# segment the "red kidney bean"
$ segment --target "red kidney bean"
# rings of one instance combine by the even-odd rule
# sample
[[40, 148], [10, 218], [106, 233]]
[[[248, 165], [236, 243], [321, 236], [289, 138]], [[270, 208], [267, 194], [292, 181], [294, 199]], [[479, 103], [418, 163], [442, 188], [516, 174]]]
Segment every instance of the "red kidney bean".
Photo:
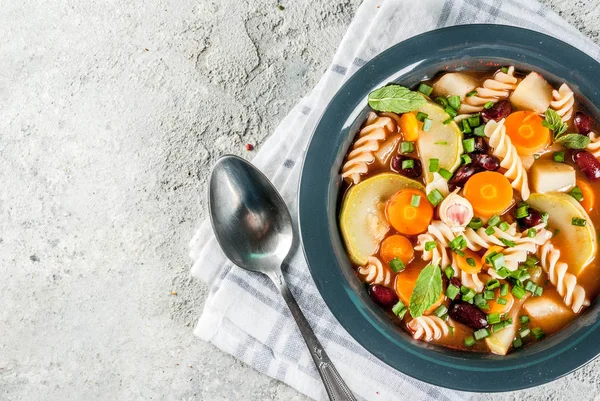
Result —
[[578, 133], [584, 135], [588, 134], [591, 130], [592, 121], [590, 117], [586, 114], [581, 111], [576, 112], [573, 120], [575, 128], [576, 128]]
[[589, 179], [594, 181], [600, 179], [600, 162], [590, 152], [583, 150], [576, 150], [572, 152], [572, 159], [586, 176]]
[[[417, 178], [421, 176], [422, 172], [422, 165], [420, 160], [406, 156], [402, 155], [397, 155], [392, 158], [390, 165], [392, 170], [410, 178]], [[406, 160], [413, 160], [413, 168], [402, 168], [402, 162]]]
[[473, 329], [480, 329], [488, 326], [487, 318], [485, 313], [475, 306], [465, 302], [457, 302], [452, 305], [449, 312], [450, 317], [455, 320], [459, 322], [464, 324]]
[[489, 147], [487, 143], [484, 139], [484, 138], [477, 136], [478, 137], [474, 137], [475, 142], [474, 153], [487, 153], [489, 149]]
[[463, 187], [466, 182], [471, 176], [480, 171], [480, 169], [475, 166], [471, 163], [470, 164], [464, 165], [458, 168], [454, 174], [448, 182], [450, 191], [453, 191], [457, 187]]
[[472, 160], [471, 162], [475, 167], [490, 171], [495, 171], [499, 169], [500, 165], [500, 160], [495, 156], [487, 154], [480, 154], [472, 153], [468, 155]]
[[500, 100], [494, 104], [491, 108], [482, 110], [481, 113], [482, 120], [486, 123], [492, 120], [499, 121], [502, 119], [507, 117], [512, 111], [512, 107], [511, 103], [507, 100]]
[[543, 223], [542, 213], [535, 209], [529, 207], [528, 209], [529, 215], [525, 217], [517, 219], [519, 225], [524, 228], [531, 228]]
[[379, 285], [375, 284], [370, 286], [368, 291], [370, 296], [375, 302], [384, 307], [392, 307], [398, 302], [398, 298], [395, 291], [389, 288]]

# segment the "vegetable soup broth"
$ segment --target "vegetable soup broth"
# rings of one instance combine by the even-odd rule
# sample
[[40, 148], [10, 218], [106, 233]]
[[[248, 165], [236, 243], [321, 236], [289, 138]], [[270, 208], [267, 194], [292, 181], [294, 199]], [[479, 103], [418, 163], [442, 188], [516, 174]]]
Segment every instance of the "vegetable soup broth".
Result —
[[[565, 327], [587, 307], [600, 291], [595, 227], [600, 226], [600, 212], [593, 195], [600, 192], [600, 174], [600, 141], [595, 148], [597, 126], [588, 114], [584, 114], [567, 84], [553, 88], [538, 73], [505, 67], [500, 70], [440, 74], [411, 91], [396, 84], [378, 89], [368, 97], [373, 112], [368, 116], [347, 155], [341, 171], [345, 181], [339, 222], [349, 257], [372, 298], [415, 338], [458, 349], [503, 354], [541, 339]], [[519, 178], [519, 168], [526, 179]]]

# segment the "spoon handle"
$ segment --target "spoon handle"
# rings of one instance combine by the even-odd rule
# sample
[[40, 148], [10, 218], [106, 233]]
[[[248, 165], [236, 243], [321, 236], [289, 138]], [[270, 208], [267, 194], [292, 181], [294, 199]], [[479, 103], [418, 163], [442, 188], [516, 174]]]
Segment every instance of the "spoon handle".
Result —
[[286, 283], [281, 273], [277, 272], [269, 276], [281, 293], [289, 308], [308, 347], [310, 353], [319, 372], [330, 400], [335, 401], [357, 401], [351, 391], [345, 383], [338, 372], [314, 333]]

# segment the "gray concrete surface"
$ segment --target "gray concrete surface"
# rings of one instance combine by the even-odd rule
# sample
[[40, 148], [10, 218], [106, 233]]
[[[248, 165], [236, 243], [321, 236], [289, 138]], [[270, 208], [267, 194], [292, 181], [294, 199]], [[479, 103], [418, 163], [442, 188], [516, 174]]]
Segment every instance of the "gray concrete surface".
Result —
[[[361, 0], [316, 2], [311, 0], [283, 1], [284, 10], [277, 9], [275, 0], [199, 0], [112, 1], [76, 0], [55, 1], [7, 0], [0, 7], [0, 273], [0, 400], [306, 400], [292, 389], [266, 377], [192, 336], [192, 329], [202, 308], [206, 287], [188, 277], [187, 243], [205, 214], [205, 186], [210, 164], [226, 151], [250, 157], [244, 146], [247, 142], [259, 146], [298, 99], [314, 85], [326, 67]], [[562, 380], [533, 390], [477, 398], [491, 400], [599, 399], [600, 386], [599, 361]], [[549, 0], [544, 1], [597, 42], [599, 9], [585, 1]]]

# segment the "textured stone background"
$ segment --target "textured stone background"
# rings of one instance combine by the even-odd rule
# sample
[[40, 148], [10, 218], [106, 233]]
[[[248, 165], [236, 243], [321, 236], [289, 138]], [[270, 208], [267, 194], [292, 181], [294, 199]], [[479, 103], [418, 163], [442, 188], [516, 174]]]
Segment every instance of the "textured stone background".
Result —
[[[191, 332], [203, 304], [207, 288], [188, 277], [187, 243], [205, 214], [205, 187], [208, 170], [218, 156], [228, 152], [251, 157], [244, 147], [247, 142], [259, 146], [298, 99], [314, 85], [327, 66], [360, 1], [282, 1], [286, 10], [278, 10], [275, 0], [159, 0], [140, 2], [125, 0], [81, 0], [55, 1], [7, 0], [0, 7], [0, 184], [0, 400], [276, 400], [306, 400], [292, 389], [257, 373], [211, 346], [195, 339]], [[477, 398], [495, 400], [593, 399], [600, 391], [600, 361], [554, 383], [528, 391]], [[543, 1], [598, 43], [600, 8], [591, 1], [549, 0]]]

